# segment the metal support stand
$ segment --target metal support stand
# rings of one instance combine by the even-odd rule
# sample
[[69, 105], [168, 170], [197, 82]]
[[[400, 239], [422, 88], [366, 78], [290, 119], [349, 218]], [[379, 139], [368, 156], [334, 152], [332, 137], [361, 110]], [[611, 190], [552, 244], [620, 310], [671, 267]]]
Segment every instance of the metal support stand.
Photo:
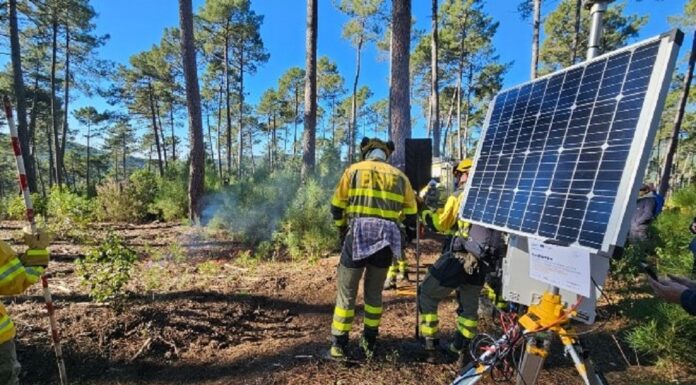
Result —
[[417, 216], [416, 225], [416, 281], [415, 285], [416, 289], [416, 293], [415, 320], [416, 320], [415, 327], [415, 337], [417, 341], [420, 336], [419, 329], [419, 322], [420, 324], [419, 315], [419, 304], [420, 290], [419, 286], [420, 278], [420, 227], [421, 225], [420, 220], [420, 216]]
[[585, 8], [590, 9], [591, 19], [591, 27], [587, 55], [587, 60], [590, 60], [600, 54], [601, 42], [603, 31], [603, 17], [608, 7], [608, 4], [614, 0], [587, 0], [585, 3]]

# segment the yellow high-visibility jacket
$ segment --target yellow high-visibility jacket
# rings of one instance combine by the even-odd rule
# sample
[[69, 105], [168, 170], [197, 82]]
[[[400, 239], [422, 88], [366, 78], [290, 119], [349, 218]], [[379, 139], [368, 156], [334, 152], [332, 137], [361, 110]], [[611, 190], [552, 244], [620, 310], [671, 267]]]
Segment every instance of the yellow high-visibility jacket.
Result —
[[425, 217], [430, 215], [432, 219], [432, 223], [438, 233], [463, 237], [467, 236], [469, 222], [458, 219], [458, 214], [464, 197], [463, 190], [457, 190], [453, 195], [449, 196], [443, 208], [439, 209], [435, 212], [429, 211], [424, 213], [424, 221], [426, 221]]
[[[26, 267], [21, 263], [13, 249], [9, 245], [0, 240], [0, 295], [17, 295], [23, 292], [30, 286], [38, 281], [44, 269], [40, 267]], [[0, 344], [8, 341], [15, 337], [16, 331], [13, 323], [5, 307], [0, 303]]]
[[339, 181], [331, 202], [333, 218], [337, 226], [346, 226], [348, 219], [358, 217], [376, 217], [397, 222], [411, 218], [415, 221], [417, 210], [415, 194], [407, 177], [398, 169], [385, 162], [374, 160], [366, 160], [354, 164], [347, 168]]

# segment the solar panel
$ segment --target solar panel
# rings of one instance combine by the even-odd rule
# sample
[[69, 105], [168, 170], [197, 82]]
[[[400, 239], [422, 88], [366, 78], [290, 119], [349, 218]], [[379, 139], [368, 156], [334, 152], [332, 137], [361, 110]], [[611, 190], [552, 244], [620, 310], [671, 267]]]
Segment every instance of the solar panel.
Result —
[[553, 240], [563, 244], [607, 251], [611, 245], [623, 244], [628, 224], [624, 217], [628, 206], [632, 203], [647, 161], [647, 149], [652, 142], [664, 103], [681, 38], [681, 32], [674, 31], [604, 55], [499, 93], [491, 103], [460, 214], [463, 219], [507, 232]]

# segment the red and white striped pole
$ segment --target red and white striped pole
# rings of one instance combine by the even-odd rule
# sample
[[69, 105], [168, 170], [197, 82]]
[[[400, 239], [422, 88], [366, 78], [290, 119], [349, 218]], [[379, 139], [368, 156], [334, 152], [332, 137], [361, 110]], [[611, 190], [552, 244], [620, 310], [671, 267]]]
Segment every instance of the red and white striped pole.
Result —
[[[34, 211], [27, 179], [25, 169], [24, 161], [22, 155], [22, 150], [18, 136], [18, 132], [14, 120], [11, 103], [7, 95], [3, 95], [3, 100], [4, 108], [10, 131], [11, 141], [17, 165], [19, 183], [24, 198], [26, 210], [26, 218], [29, 222], [32, 234], [36, 234], [36, 227], [34, 215]], [[41, 278], [45, 303], [49, 319], [52, 339], [56, 355], [60, 379], [62, 385], [67, 385], [67, 377], [60, 340], [60, 334], [55, 317], [53, 304], [46, 274], [43, 274]]]

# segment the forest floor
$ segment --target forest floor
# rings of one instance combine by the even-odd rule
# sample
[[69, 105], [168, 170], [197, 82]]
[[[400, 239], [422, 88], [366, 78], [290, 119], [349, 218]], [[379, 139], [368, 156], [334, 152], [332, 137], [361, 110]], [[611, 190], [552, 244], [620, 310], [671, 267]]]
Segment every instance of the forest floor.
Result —
[[[94, 225], [84, 238], [93, 245], [109, 231], [117, 233], [139, 253], [140, 259], [128, 288], [131, 295], [120, 305], [92, 303], [74, 271], [74, 261], [85, 254], [91, 246], [59, 239], [52, 246], [51, 283], [58, 321], [62, 329], [62, 341], [70, 384], [127, 384], [449, 384], [456, 374], [455, 364], [426, 362], [414, 338], [414, 282], [400, 282], [401, 290], [385, 292], [385, 312], [382, 323], [380, 345], [374, 359], [342, 364], [324, 360], [328, 346], [335, 292], [335, 268], [339, 258], [335, 255], [312, 262], [248, 262], [245, 248], [220, 234], [178, 225], [155, 223], [144, 225]], [[637, 355], [622, 339], [628, 324], [611, 305], [601, 303], [611, 318], [602, 320], [601, 328], [583, 337], [583, 342], [592, 349], [591, 355], [611, 384], [696, 384], [696, 373], [679, 368], [670, 371], [671, 378], [665, 378], [649, 359]], [[56, 367], [40, 288], [36, 284], [25, 295], [4, 299], [17, 327], [18, 357], [23, 366], [21, 382], [25, 384], [58, 384]], [[583, 383], [556, 343], [538, 383], [559, 385]], [[452, 335], [456, 305], [453, 296], [439, 308], [444, 337]], [[19, 246], [14, 240], [22, 225], [18, 222], [0, 222], [0, 238]], [[426, 239], [423, 243], [424, 263], [431, 263], [437, 258], [438, 242]], [[355, 347], [361, 327], [361, 316], [357, 316], [351, 341]], [[619, 291], [608, 287], [608, 294], [613, 302], [620, 300]], [[493, 384], [493, 380], [487, 377], [482, 383]], [[627, 358], [619, 351], [619, 342]], [[413, 251], [408, 252], [413, 265]]]

